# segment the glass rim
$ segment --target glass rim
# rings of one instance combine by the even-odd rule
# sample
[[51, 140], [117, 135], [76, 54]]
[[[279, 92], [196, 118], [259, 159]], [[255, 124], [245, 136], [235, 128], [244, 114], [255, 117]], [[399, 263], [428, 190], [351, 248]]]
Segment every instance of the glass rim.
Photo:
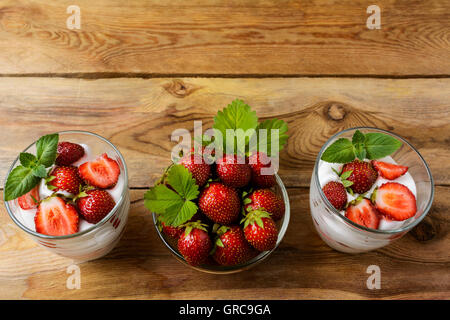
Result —
[[[118, 149], [107, 139], [95, 133], [81, 130], [68, 130], [55, 133], [62, 134], [84, 134], [93, 136], [105, 142], [112, 147], [113, 150], [118, 154], [122, 164], [123, 162], [125, 183], [120, 198], [112, 210], [102, 220], [86, 229], [73, 234], [58, 236], [45, 235], [32, 230], [22, 224], [14, 215], [9, 205], [9, 201], [5, 201], [5, 189], [3, 186], [3, 201], [10, 217], [21, 229], [29, 234], [39, 238], [55, 240], [76, 238], [86, 234], [100, 227], [106, 223], [112, 215], [116, 213], [118, 209], [122, 204], [124, 200], [126, 191], [128, 188], [128, 169], [124, 158]], [[11, 166], [6, 177], [4, 184], [5, 186], [7, 178], [19, 160], [20, 153], [14, 161]], [[24, 152], [34, 145], [38, 141], [36, 140], [21, 152]]]
[[188, 264], [182, 255], [170, 245], [159, 229], [157, 223], [157, 215], [152, 212], [153, 222], [158, 235], [161, 240], [168, 249], [169, 249], [176, 259], [189, 267], [202, 272], [213, 274], [230, 274], [240, 272], [255, 266], [266, 259], [272, 252], [276, 250], [279, 245], [282, 241], [284, 237], [288, 227], [290, 219], [290, 206], [289, 197], [286, 188], [276, 172], [274, 175], [281, 192], [285, 206], [285, 213], [282, 224], [279, 230], [277, 242], [274, 248], [268, 251], [262, 252], [255, 257], [242, 264], [234, 266], [217, 266], [217, 269], [210, 268], [196, 267]]
[[[353, 127], [338, 132], [333, 135], [323, 144], [315, 161], [314, 174], [316, 186], [318, 188], [321, 199], [332, 212], [345, 222], [358, 229], [377, 234], [396, 234], [408, 231], [420, 223], [430, 210], [434, 197], [434, 181], [428, 165], [418, 150], [402, 137], [389, 131], [383, 129], [372, 127], [362, 127]], [[319, 163], [321, 160], [321, 156], [325, 150], [326, 146], [337, 137], [342, 134], [351, 131], [355, 131], [357, 130], [372, 130], [391, 135], [400, 140], [400, 141], [408, 146], [418, 155], [425, 167], [431, 184], [431, 193], [423, 213], [411, 223], [401, 228], [390, 230], [385, 230], [373, 229], [362, 226], [352, 221], [340, 213], [328, 200], [322, 190], [318, 176], [318, 171]]]

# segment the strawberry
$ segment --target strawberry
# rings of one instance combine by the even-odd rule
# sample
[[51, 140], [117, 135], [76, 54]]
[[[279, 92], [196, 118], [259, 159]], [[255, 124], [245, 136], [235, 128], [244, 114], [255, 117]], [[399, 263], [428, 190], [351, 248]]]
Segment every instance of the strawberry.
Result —
[[330, 181], [324, 186], [323, 186], [322, 190], [324, 193], [329, 202], [339, 211], [344, 209], [347, 203], [347, 193], [345, 188], [343, 184], [339, 182], [334, 181]]
[[71, 204], [67, 203], [61, 198], [57, 196], [53, 196], [45, 199], [40, 202], [34, 220], [37, 233], [54, 236], [60, 236], [72, 234], [78, 232], [79, 224], [79, 217], [75, 207]]
[[218, 236], [216, 240], [215, 245], [213, 256], [214, 260], [221, 265], [229, 266], [241, 264], [249, 260], [252, 256], [252, 249], [246, 240], [244, 234], [242, 230], [239, 226], [235, 225], [230, 227], [224, 226], [218, 228], [217, 232]]
[[103, 190], [94, 189], [83, 192], [77, 197], [76, 202], [78, 208], [81, 215], [87, 222], [95, 224], [102, 220], [115, 206], [115, 202], [111, 195], [107, 191]]
[[59, 166], [67, 166], [77, 161], [84, 156], [85, 152], [83, 147], [81, 145], [69, 142], [59, 142], [57, 148], [57, 157], [55, 161], [55, 164]]
[[407, 166], [398, 165], [390, 163], [374, 160], [372, 160], [371, 163], [372, 165], [378, 172], [383, 178], [390, 180], [394, 180], [405, 174], [408, 170]]
[[194, 266], [198, 266], [204, 263], [208, 258], [212, 247], [212, 243], [210, 238], [206, 230], [206, 225], [202, 224], [199, 222], [190, 222], [182, 225], [185, 229], [178, 240], [178, 249], [185, 259], [189, 264]]
[[250, 182], [251, 176], [251, 170], [249, 164], [245, 163], [245, 159], [237, 155], [230, 154], [224, 156], [216, 161], [216, 171], [218, 176], [223, 183], [231, 187], [238, 188], [244, 187]]
[[55, 191], [63, 190], [68, 192], [72, 194], [78, 194], [81, 186], [83, 182], [78, 173], [78, 168], [73, 166], [56, 166], [52, 171], [50, 175], [51, 178], [48, 181], [48, 186]]
[[[249, 164], [251, 168], [252, 174], [252, 184], [257, 187], [262, 188], [270, 188], [276, 184], [276, 180], [273, 172], [268, 174], [261, 172], [261, 168], [270, 168], [271, 164], [270, 157], [266, 154], [262, 152], [257, 152], [252, 154], [249, 158]], [[270, 170], [272, 169], [267, 169]]]
[[413, 193], [404, 185], [394, 182], [388, 182], [376, 189], [372, 195], [372, 201], [375, 205], [378, 211], [392, 220], [401, 221], [408, 219], [414, 216], [417, 210], [416, 199]]
[[25, 194], [21, 196], [17, 199], [20, 207], [25, 210], [29, 210], [32, 209], [37, 208], [40, 199], [39, 192], [39, 185], [35, 187], [32, 190]]
[[244, 228], [243, 229], [246, 240], [256, 249], [260, 251], [265, 251], [274, 249], [276, 245], [278, 237], [278, 230], [274, 221], [271, 217], [269, 213], [261, 210], [256, 210], [249, 212], [243, 220], [244, 224]]
[[265, 211], [271, 214], [271, 218], [275, 221], [279, 220], [284, 217], [285, 209], [285, 205], [283, 199], [276, 194], [270, 189], [258, 189], [249, 194], [244, 201], [246, 211], [250, 211], [260, 209]]
[[206, 186], [200, 195], [198, 202], [200, 210], [211, 220], [216, 223], [228, 225], [237, 220], [241, 207], [240, 199], [236, 190], [221, 183], [217, 182], [213, 182]]
[[98, 188], [105, 189], [111, 188], [115, 186], [118, 180], [120, 173], [120, 167], [116, 161], [108, 157], [106, 153], [104, 153], [98, 158], [92, 161], [86, 162], [79, 166], [79, 173], [81, 177], [84, 181], [90, 185]]
[[182, 234], [184, 232], [184, 228], [167, 225], [163, 222], [161, 220], [161, 224], [162, 232], [164, 233], [168, 236], [175, 239], [179, 239], [179, 238]]
[[361, 194], [366, 192], [371, 189], [372, 186], [375, 182], [378, 176], [377, 172], [372, 166], [372, 165], [368, 162], [356, 159], [351, 162], [344, 165], [342, 169], [342, 174], [348, 171], [352, 171], [350, 175], [346, 180], [353, 182], [353, 184], [349, 187], [353, 192]]
[[210, 165], [206, 163], [201, 155], [197, 154], [187, 154], [181, 158], [180, 163], [182, 165], [191, 173], [193, 177], [196, 181], [197, 185], [201, 187], [206, 183], [209, 178], [211, 174], [211, 169]]
[[350, 203], [345, 212], [345, 216], [352, 221], [360, 225], [364, 226], [368, 228], [377, 229], [379, 225], [380, 219], [380, 215], [376, 209], [369, 200], [365, 198], [359, 197]]

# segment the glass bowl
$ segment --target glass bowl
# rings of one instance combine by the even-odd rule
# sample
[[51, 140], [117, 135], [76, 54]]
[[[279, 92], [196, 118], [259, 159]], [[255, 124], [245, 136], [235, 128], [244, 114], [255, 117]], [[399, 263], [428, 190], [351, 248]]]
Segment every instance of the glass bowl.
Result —
[[276, 246], [272, 250], [259, 253], [257, 256], [240, 265], [230, 266], [212, 265], [206, 264], [196, 267], [187, 263], [184, 258], [179, 252], [176, 246], [176, 241], [167, 236], [161, 231], [159, 230], [157, 222], [157, 215], [153, 212], [153, 221], [157, 233], [163, 243], [177, 260], [194, 269], [200, 271], [213, 274], [230, 274], [246, 270], [260, 263], [269, 257], [276, 249], [282, 241], [288, 227], [290, 216], [290, 207], [288, 195], [285, 187], [280, 177], [275, 173], [276, 182], [278, 183], [274, 187], [273, 191], [282, 197], [285, 205], [285, 213], [283, 218], [276, 222], [279, 231]]
[[[121, 170], [119, 179], [123, 179], [123, 184], [119, 191], [120, 197], [115, 206], [108, 215], [95, 225], [89, 226], [85, 229], [74, 234], [62, 236], [53, 236], [41, 234], [35, 231], [33, 222], [32, 222], [34, 215], [29, 217], [27, 212], [22, 213], [16, 199], [9, 201], [4, 201], [8, 214], [17, 226], [25, 232], [36, 242], [48, 250], [65, 257], [71, 258], [77, 261], [86, 261], [99, 258], [110, 252], [118, 242], [123, 234], [124, 228], [127, 222], [130, 205], [130, 201], [128, 185], [128, 176], [127, 167], [124, 159], [119, 150], [110, 142], [106, 139], [96, 134], [85, 131], [64, 131], [59, 133], [59, 141], [68, 141], [89, 146], [91, 154], [95, 156], [107, 153], [109, 157], [117, 161]], [[35, 142], [28, 147], [22, 152], [36, 153], [36, 147]], [[16, 166], [20, 164], [19, 157], [17, 157], [9, 170], [8, 175]]]

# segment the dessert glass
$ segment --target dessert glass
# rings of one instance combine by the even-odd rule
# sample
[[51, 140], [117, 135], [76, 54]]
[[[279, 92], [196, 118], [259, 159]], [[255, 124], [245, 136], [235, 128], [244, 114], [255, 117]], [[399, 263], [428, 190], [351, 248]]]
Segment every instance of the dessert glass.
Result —
[[[69, 141], [75, 143], [88, 145], [93, 154], [98, 154], [107, 153], [110, 157], [118, 162], [121, 172], [119, 179], [124, 179], [123, 187], [120, 197], [115, 206], [108, 215], [99, 222], [86, 229], [74, 234], [62, 236], [52, 236], [41, 234], [30, 228], [26, 225], [23, 218], [19, 212], [19, 207], [16, 199], [9, 201], [4, 201], [8, 214], [18, 227], [27, 233], [35, 242], [54, 253], [79, 261], [85, 261], [97, 259], [109, 253], [119, 241], [124, 231], [128, 218], [128, 213], [130, 205], [130, 200], [128, 186], [128, 176], [126, 164], [123, 157], [117, 148], [110, 142], [106, 139], [94, 133], [83, 131], [64, 131], [59, 133], [60, 141]], [[22, 152], [29, 152], [35, 154], [36, 150], [35, 142]], [[19, 157], [17, 157], [9, 170], [8, 175], [19, 163]]]
[[285, 205], [285, 212], [284, 216], [281, 220], [276, 222], [279, 231], [276, 246], [272, 250], [259, 253], [257, 256], [240, 265], [232, 266], [223, 266], [216, 264], [207, 264], [197, 267], [195, 267], [187, 263], [184, 258], [179, 252], [177, 248], [177, 242], [164, 234], [163, 232], [159, 230], [157, 222], [157, 215], [153, 212], [153, 220], [157, 233], [164, 244], [170, 251], [177, 260], [194, 269], [204, 272], [214, 274], [230, 274], [246, 270], [264, 261], [276, 249], [283, 239], [289, 223], [290, 217], [290, 207], [288, 195], [285, 187], [280, 177], [276, 173], [275, 175], [276, 181], [277, 183], [274, 188], [274, 192], [281, 196]]
[[[393, 133], [380, 129], [368, 127], [358, 127], [344, 130], [332, 136], [322, 147], [316, 159], [310, 186], [310, 206], [313, 222], [318, 233], [325, 243], [336, 250], [348, 253], [356, 253], [370, 251], [387, 245], [396, 239], [400, 238], [420, 222], [427, 214], [431, 206], [434, 195], [434, 190], [433, 179], [429, 168], [425, 161], [417, 150], [409, 143], [404, 139]], [[370, 229], [355, 223], [347, 218], [331, 205], [321, 189], [318, 172], [321, 161], [321, 157], [326, 148], [339, 138], [346, 138], [351, 139], [356, 130], [360, 130], [364, 134], [371, 132], [377, 132], [389, 135], [397, 139], [402, 142], [402, 146], [395, 152], [391, 156], [396, 162], [409, 167], [409, 172], [415, 181], [417, 192], [416, 200], [417, 204], [417, 211], [415, 215], [407, 221], [407, 223], [400, 228], [392, 230], [388, 230]]]

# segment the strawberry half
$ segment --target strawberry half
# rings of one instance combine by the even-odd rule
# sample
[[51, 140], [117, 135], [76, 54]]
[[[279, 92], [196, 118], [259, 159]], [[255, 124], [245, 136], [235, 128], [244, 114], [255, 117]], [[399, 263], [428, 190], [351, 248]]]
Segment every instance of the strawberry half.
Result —
[[408, 219], [414, 216], [417, 210], [416, 199], [413, 193], [404, 185], [394, 182], [389, 182], [382, 185], [377, 189], [376, 189], [372, 195], [372, 199], [378, 211], [392, 220], [401, 221]]
[[352, 201], [345, 211], [345, 216], [352, 221], [360, 225], [364, 226], [368, 228], [377, 229], [379, 225], [380, 219], [379, 214], [377, 210], [368, 199], [364, 198], [357, 198], [356, 200]]
[[82, 185], [82, 180], [78, 173], [78, 168], [73, 166], [61, 166], [54, 168], [50, 175], [51, 178], [48, 183], [49, 187], [53, 187], [54, 191], [58, 191], [61, 190], [66, 191], [72, 194], [78, 194], [80, 190], [80, 186]]
[[80, 213], [87, 222], [95, 224], [102, 220], [115, 206], [115, 202], [111, 195], [107, 191], [95, 189], [86, 191], [80, 194], [76, 201], [76, 203]]
[[390, 180], [394, 180], [405, 174], [408, 170], [407, 166], [398, 165], [390, 163], [374, 160], [371, 161], [371, 162], [373, 166], [383, 178]]
[[55, 161], [55, 164], [59, 166], [67, 166], [77, 161], [84, 156], [85, 152], [83, 147], [81, 145], [69, 142], [59, 142], [57, 148], [57, 157]]
[[120, 173], [120, 167], [116, 161], [108, 157], [106, 153], [98, 158], [92, 161], [86, 162], [79, 166], [78, 170], [81, 177], [85, 182], [92, 186], [97, 187], [102, 189], [106, 189], [111, 188], [115, 186], [118, 180]]
[[249, 165], [245, 163], [245, 159], [237, 155], [229, 154], [220, 159], [217, 160], [216, 171], [218, 176], [223, 183], [231, 187], [237, 188], [241, 188], [245, 186], [250, 182], [251, 176], [251, 169]]
[[347, 193], [345, 188], [343, 184], [339, 182], [333, 181], [331, 181], [326, 184], [322, 189], [326, 197], [331, 204], [338, 210], [343, 210], [345, 207], [347, 203]]
[[259, 209], [263, 210], [271, 214], [271, 218], [276, 221], [281, 219], [285, 213], [285, 205], [283, 199], [271, 190], [269, 189], [259, 189], [254, 191], [244, 199], [245, 208], [247, 211], [251, 211]]
[[35, 187], [32, 190], [25, 194], [21, 196], [17, 199], [20, 207], [25, 210], [29, 210], [32, 209], [37, 208], [40, 199], [39, 192], [39, 185]]
[[43, 200], [39, 205], [34, 220], [37, 233], [54, 236], [60, 236], [72, 234], [78, 232], [79, 224], [79, 216], [74, 206], [65, 202], [62, 198], [55, 196]]

